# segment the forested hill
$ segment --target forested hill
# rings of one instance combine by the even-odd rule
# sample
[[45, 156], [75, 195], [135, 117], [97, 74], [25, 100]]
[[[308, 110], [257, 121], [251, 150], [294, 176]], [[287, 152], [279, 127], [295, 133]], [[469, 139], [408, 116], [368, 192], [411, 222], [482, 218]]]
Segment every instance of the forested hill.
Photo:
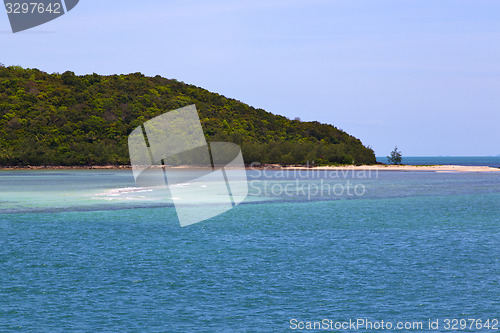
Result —
[[16, 66], [6, 67], [0, 64], [0, 166], [71, 165], [125, 165], [130, 163], [127, 145], [128, 136], [132, 130], [146, 121], [165, 112], [192, 104], [197, 106], [208, 141], [227, 141], [239, 144], [242, 148], [245, 162], [295, 164], [313, 161], [317, 164], [375, 164], [375, 157], [372, 149], [364, 147], [360, 141], [333, 126], [316, 122], [303, 122], [276, 115], [192, 85], [160, 77], [147, 77], [139, 73], [107, 76], [93, 75], [77, 76], [69, 71], [62, 74], [48, 74], [37, 69], [24, 69]]

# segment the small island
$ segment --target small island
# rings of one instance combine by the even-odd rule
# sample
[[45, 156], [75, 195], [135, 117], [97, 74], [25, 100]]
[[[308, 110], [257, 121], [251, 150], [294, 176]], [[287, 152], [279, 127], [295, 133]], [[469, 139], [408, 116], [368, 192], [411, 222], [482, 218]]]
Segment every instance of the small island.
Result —
[[291, 119], [255, 108], [241, 102], [174, 79], [167, 79], [159, 76], [147, 77], [140, 73], [105, 76], [95, 74], [79, 76], [70, 71], [50, 74], [37, 69], [26, 69], [16, 66], [6, 67], [0, 64], [0, 148], [0, 166], [24, 168], [55, 167], [85, 168], [106, 167], [125, 167], [130, 164], [127, 143], [128, 136], [134, 128], [163, 113], [192, 104], [196, 104], [207, 141], [227, 141], [240, 145], [246, 163], [259, 162], [263, 164], [304, 165], [314, 160], [315, 165], [374, 165], [376, 161], [373, 150], [363, 145], [360, 140], [332, 125]]

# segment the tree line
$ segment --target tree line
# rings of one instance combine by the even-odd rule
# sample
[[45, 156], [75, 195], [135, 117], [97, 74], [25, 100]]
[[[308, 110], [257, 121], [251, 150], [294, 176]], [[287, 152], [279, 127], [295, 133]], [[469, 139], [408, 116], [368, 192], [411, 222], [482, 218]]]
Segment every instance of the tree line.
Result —
[[246, 164], [253, 162], [288, 164], [303, 164], [313, 161], [317, 164], [372, 164], [376, 162], [373, 149], [363, 146], [360, 140], [331, 125], [317, 122], [305, 122], [276, 115], [192, 85], [158, 76], [147, 77], [140, 73], [104, 76], [95, 74], [79, 76], [70, 71], [50, 74], [37, 69], [26, 69], [16, 66], [7, 67], [0, 65], [0, 165], [5, 166], [45, 165], [49, 166], [124, 165], [130, 164], [127, 145], [128, 137], [131, 131], [153, 117], [178, 108], [193, 104], [197, 106], [207, 141], [227, 141], [241, 145]]

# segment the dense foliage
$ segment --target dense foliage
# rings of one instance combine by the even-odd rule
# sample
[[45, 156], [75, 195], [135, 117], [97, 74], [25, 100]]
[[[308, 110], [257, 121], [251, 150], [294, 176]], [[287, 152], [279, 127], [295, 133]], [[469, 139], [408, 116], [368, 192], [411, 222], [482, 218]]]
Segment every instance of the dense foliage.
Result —
[[316, 122], [303, 122], [272, 114], [192, 85], [160, 77], [147, 77], [139, 73], [107, 76], [93, 75], [77, 76], [72, 72], [49, 74], [36, 69], [24, 69], [16, 66], [6, 67], [0, 65], [0, 165], [6, 166], [45, 165], [129, 165], [127, 138], [132, 130], [146, 121], [165, 112], [196, 103], [208, 141], [228, 141], [241, 145], [246, 162], [293, 164], [313, 161], [317, 164], [348, 164], [375, 163], [374, 150], [364, 147], [360, 141], [333, 126]]

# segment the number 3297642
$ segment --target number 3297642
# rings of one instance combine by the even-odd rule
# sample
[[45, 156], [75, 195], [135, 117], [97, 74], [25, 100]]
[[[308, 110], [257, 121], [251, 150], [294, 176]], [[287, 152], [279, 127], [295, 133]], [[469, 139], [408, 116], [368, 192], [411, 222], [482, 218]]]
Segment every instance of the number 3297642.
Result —
[[7, 14], [42, 14], [46, 13], [55, 14], [61, 14], [61, 3], [50, 3], [46, 4], [42, 3], [30, 2], [32, 3], [5, 3], [6, 11], [7, 9]]
[[499, 330], [499, 319], [487, 319], [486, 321], [479, 319], [444, 319], [444, 330], [467, 330], [465, 329], [473, 330], [479, 330], [483, 329], [494, 330]]

